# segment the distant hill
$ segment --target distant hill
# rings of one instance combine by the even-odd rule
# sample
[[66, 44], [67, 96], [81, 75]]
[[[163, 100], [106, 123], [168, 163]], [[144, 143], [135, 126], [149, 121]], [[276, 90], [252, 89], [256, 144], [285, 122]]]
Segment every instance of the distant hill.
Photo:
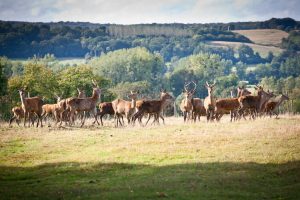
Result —
[[[288, 31], [300, 28], [300, 23], [290, 18], [279, 19], [273, 18], [269, 20], [261, 22], [244, 22], [195, 24], [183, 24], [179, 23], [163, 24], [141, 24], [131, 25], [103, 24], [84, 22], [51, 22], [47, 23], [37, 22], [33, 23], [29, 22], [4, 21], [0, 21], [0, 56], [7, 56], [11, 58], [26, 58], [34, 56], [32, 55], [42, 56], [48, 53], [53, 54], [57, 57], [76, 57], [93, 56], [119, 49], [140, 46], [145, 47], [151, 51], [160, 53], [166, 61], [170, 61], [173, 57], [182, 58], [200, 50], [199, 44], [203, 42], [220, 41], [230, 42], [253, 43], [278, 46], [280, 42], [277, 35], [275, 41], [264, 41], [263, 37], [259, 39], [258, 35], [243, 31], [234, 31], [237, 30], [263, 29], [275, 30], [273, 29]], [[280, 34], [287, 34], [281, 31]]]

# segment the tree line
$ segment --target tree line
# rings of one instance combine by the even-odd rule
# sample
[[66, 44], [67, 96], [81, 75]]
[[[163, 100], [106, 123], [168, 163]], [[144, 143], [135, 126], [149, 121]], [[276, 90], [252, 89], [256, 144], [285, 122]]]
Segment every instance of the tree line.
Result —
[[117, 50], [106, 53], [90, 60], [85, 64], [64, 65], [59, 63], [53, 55], [48, 54], [42, 58], [34, 57], [24, 62], [20, 62], [12, 61], [5, 57], [1, 57], [0, 61], [1, 97], [1, 117], [6, 120], [9, 116], [11, 107], [20, 104], [20, 99], [17, 90], [25, 87], [31, 96], [39, 95], [44, 98], [46, 103], [55, 103], [55, 98], [54, 94], [59, 94], [64, 97], [77, 96], [77, 88], [84, 89], [89, 97], [91, 94], [91, 80], [94, 78], [103, 90], [101, 101], [110, 101], [117, 97], [126, 98], [130, 90], [139, 90], [142, 96], [139, 98], [158, 98], [159, 91], [164, 88], [173, 93], [174, 96], [180, 98], [184, 83], [192, 80], [198, 85], [195, 95], [198, 97], [203, 98], [207, 95], [207, 91], [204, 85], [206, 81], [211, 82], [215, 80], [216, 84], [215, 97], [230, 97], [230, 91], [235, 90], [238, 85], [246, 84], [250, 86], [254, 84], [261, 84], [277, 93], [288, 93], [291, 99], [293, 99], [295, 104], [294, 111], [300, 112], [299, 101], [300, 103], [300, 67], [300, 56], [295, 52], [290, 52], [286, 51], [279, 56], [272, 56], [267, 62], [253, 65], [248, 65], [240, 61], [234, 62], [229, 59], [224, 59], [220, 55], [201, 51], [192, 55], [166, 63], [160, 53], [154, 53], [143, 47], [136, 47], [134, 48]]

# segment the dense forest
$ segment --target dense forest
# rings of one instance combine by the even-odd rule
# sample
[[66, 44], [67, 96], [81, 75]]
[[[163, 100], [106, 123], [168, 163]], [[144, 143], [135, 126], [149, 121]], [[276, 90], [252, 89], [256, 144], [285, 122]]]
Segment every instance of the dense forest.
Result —
[[[289, 19], [271, 20], [264, 22], [246, 22], [234, 23], [228, 29], [241, 28], [263, 28], [276, 28], [289, 31], [289, 36], [282, 41], [282, 47], [286, 49], [278, 57], [269, 52], [268, 57], [262, 57], [251, 48], [245, 44], [236, 49], [212, 46], [205, 42], [211, 40], [252, 42], [247, 38], [227, 30], [229, 25], [225, 24], [209, 24], [212, 26], [197, 24], [173, 24], [120, 25], [104, 25], [70, 22], [48, 23], [0, 22], [0, 55], [0, 113], [0, 119], [9, 119], [11, 107], [21, 104], [17, 89], [24, 88], [33, 96], [38, 95], [43, 97], [46, 104], [55, 102], [54, 94], [61, 94], [64, 98], [77, 95], [77, 88], [86, 89], [87, 95], [91, 95], [91, 80], [94, 79], [98, 82], [102, 89], [101, 101], [110, 101], [117, 97], [126, 98], [129, 90], [139, 90], [141, 94], [140, 98], [157, 98], [161, 88], [165, 88], [175, 96], [177, 105], [181, 98], [181, 92], [186, 81], [195, 81], [198, 85], [195, 96], [203, 98], [207, 95], [207, 91], [203, 84], [207, 81], [216, 81], [216, 89], [215, 94], [217, 98], [229, 97], [231, 90], [235, 91], [237, 86], [247, 85], [250, 89], [254, 84], [262, 84], [265, 89], [271, 90], [276, 94], [287, 93], [293, 101], [293, 112], [300, 112], [300, 77], [299, 32], [294, 29], [299, 29], [299, 23]], [[63, 64], [56, 58], [85, 56], [84, 64]], [[26, 61], [11, 60], [15, 57], [26, 58]]]

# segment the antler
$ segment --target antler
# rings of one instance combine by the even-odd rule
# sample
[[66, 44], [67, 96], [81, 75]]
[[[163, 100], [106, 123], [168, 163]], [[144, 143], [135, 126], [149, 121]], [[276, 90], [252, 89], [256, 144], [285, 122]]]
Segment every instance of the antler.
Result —
[[207, 81], [206, 82], [206, 86], [209, 87], [209, 85]]
[[197, 86], [197, 84], [193, 81], [191, 82], [194, 84], [194, 88], [191, 93], [195, 93]]
[[97, 87], [98, 86], [95, 81], [96, 80], [92, 79], [92, 83], [94, 87]]
[[186, 87], [192, 82], [187, 83], [185, 82], [184, 88], [185, 92], [189, 92], [188, 88]]

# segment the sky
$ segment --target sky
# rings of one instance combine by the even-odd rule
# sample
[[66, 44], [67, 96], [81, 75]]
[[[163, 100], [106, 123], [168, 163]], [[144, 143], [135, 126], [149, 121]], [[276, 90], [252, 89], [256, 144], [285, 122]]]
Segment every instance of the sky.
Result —
[[84, 0], [0, 0], [0, 20], [11, 21], [48, 22], [65, 21], [103, 23], [129, 24], [148, 23], [200, 23], [223, 22], [252, 21], [260, 21], [267, 20], [273, 17], [279, 18], [290, 17], [300, 21], [300, 0], [94, 0], [90, 1]]

